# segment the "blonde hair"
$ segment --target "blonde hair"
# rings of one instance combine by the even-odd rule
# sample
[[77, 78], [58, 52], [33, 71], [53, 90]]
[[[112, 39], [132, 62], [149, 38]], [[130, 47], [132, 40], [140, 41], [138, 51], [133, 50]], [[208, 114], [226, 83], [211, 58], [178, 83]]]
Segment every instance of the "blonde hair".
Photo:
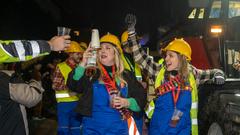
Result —
[[[114, 51], [114, 65], [116, 66], [115, 77], [115, 78], [120, 80], [121, 83], [127, 84], [128, 83], [124, 80], [122, 75], [124, 70], [124, 66], [123, 61], [121, 57], [121, 55], [116, 47], [112, 46]], [[98, 67], [100, 67], [99, 64], [100, 62], [98, 57], [97, 61]], [[99, 76], [103, 76], [103, 72], [104, 71], [100, 70], [101, 71], [101, 75]]]

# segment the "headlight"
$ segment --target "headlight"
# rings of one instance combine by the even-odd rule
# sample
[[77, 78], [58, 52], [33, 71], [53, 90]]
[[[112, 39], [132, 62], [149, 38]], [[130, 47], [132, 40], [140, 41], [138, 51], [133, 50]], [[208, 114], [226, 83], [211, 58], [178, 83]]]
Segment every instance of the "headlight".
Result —
[[221, 34], [223, 30], [221, 25], [212, 25], [210, 29], [210, 32], [215, 35], [217, 35]]

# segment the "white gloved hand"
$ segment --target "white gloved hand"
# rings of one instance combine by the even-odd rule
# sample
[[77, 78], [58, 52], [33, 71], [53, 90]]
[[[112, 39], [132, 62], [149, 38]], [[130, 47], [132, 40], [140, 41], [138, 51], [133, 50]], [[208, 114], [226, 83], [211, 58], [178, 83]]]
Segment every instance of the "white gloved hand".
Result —
[[225, 79], [224, 74], [225, 73], [217, 72], [214, 74], [214, 83], [220, 85], [225, 83]]

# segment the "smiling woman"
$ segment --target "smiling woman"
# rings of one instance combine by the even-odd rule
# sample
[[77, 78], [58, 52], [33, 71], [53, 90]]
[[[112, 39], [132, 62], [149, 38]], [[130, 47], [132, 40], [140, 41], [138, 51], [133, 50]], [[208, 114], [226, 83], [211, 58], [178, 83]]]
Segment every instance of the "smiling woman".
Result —
[[142, 68], [147, 70], [149, 75], [154, 80], [155, 84], [155, 93], [157, 96], [155, 100], [155, 108], [152, 114], [149, 130], [150, 135], [162, 134], [187, 135], [191, 134], [194, 135], [198, 135], [197, 111], [198, 111], [197, 105], [198, 103], [197, 86], [203, 83], [208, 80], [214, 80], [216, 84], [224, 84], [224, 74], [221, 70], [217, 69], [201, 70], [196, 68], [189, 63], [191, 59], [191, 49], [188, 43], [182, 39], [176, 39], [171, 42], [162, 50], [167, 53], [163, 63], [156, 63], [140, 48], [136, 39], [136, 33], [133, 31], [129, 31], [129, 35], [131, 42], [134, 59]]
[[116, 50], [116, 48], [115, 48], [109, 43], [102, 43], [101, 48], [99, 51], [99, 59], [100, 63], [101, 63], [107, 66], [110, 66], [114, 64], [115, 56], [114, 58], [115, 54], [118, 55], [120, 54], [114, 52], [118, 52], [114, 50]]
[[[98, 66], [96, 74], [92, 76], [87, 76], [85, 72], [85, 68], [87, 59], [91, 54], [91, 48], [89, 47], [84, 53], [83, 59], [80, 65], [73, 72], [70, 76], [71, 80], [68, 80], [68, 87], [75, 91], [83, 94], [76, 109], [83, 117], [83, 134], [99, 134], [103, 135], [107, 134], [112, 135], [118, 134], [119, 135], [134, 135], [137, 131], [136, 125], [132, 117], [133, 112], [137, 114], [139, 112], [143, 109], [146, 103], [146, 93], [144, 89], [140, 83], [136, 80], [134, 76], [130, 71], [124, 70], [123, 63], [121, 57], [121, 45], [119, 39], [115, 35], [109, 34], [105, 34], [100, 40], [101, 49], [98, 52]], [[131, 124], [134, 128], [128, 128]]]
[[[100, 58], [99, 56], [100, 63], [101, 63], [108, 66], [113, 65], [114, 61], [116, 61], [117, 65], [121, 65], [123, 64], [118, 62], [123, 62], [119, 60], [120, 53], [122, 53], [122, 50], [120, 42], [118, 38], [114, 35], [107, 33], [109, 34], [104, 35], [100, 40], [101, 44], [101, 51], [100, 49], [99, 54]], [[108, 57], [110, 54], [110, 58]]]

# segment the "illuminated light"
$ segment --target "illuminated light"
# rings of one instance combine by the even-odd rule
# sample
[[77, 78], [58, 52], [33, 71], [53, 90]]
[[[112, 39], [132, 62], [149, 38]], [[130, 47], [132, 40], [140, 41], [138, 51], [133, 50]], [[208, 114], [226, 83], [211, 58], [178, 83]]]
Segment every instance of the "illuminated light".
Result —
[[239, 92], [238, 94], [236, 94], [234, 95], [239, 97], [240, 97], [240, 96]]
[[211, 33], [215, 34], [219, 34], [222, 33], [222, 26], [211, 26]]
[[222, 29], [216, 28], [212, 28], [211, 31], [213, 33], [221, 33], [222, 31]]

